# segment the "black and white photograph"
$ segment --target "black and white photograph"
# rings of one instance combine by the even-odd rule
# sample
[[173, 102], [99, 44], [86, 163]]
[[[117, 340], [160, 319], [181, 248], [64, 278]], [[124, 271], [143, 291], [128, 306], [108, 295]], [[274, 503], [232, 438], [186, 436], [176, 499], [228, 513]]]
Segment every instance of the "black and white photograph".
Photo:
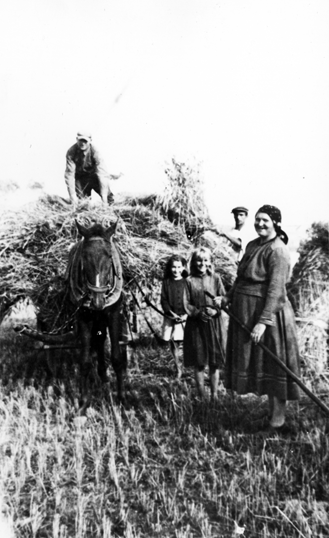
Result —
[[323, 538], [329, 535], [329, 6], [328, 0], [13, 0], [0, 5], [0, 148], [0, 538]]

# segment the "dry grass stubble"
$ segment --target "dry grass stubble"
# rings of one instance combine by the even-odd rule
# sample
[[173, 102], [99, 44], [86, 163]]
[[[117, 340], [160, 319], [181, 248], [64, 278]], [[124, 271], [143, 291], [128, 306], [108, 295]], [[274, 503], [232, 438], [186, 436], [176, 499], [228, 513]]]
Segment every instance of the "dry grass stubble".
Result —
[[0, 413], [1, 429], [1, 457], [0, 482], [5, 512], [13, 519], [16, 537], [144, 537], [206, 538], [235, 536], [236, 525], [245, 528], [245, 537], [315, 537], [326, 536], [329, 520], [329, 488], [327, 479], [329, 468], [329, 451], [325, 420], [318, 410], [303, 398], [300, 406], [290, 405], [288, 416], [289, 433], [282, 435], [262, 435], [258, 432], [266, 412], [266, 401], [253, 397], [233, 397], [222, 390], [218, 404], [202, 403], [196, 400], [191, 373], [186, 371], [181, 382], [175, 381], [173, 364], [168, 351], [153, 345], [146, 345], [135, 350], [134, 359], [130, 366], [129, 407], [126, 411], [116, 406], [114, 374], [105, 391], [95, 387], [95, 397], [85, 417], [77, 417], [74, 404], [74, 360], [66, 362], [58, 371], [56, 381], [47, 374], [42, 356], [36, 361], [35, 350], [28, 349], [25, 339], [13, 341], [11, 336], [2, 334], [2, 345]]

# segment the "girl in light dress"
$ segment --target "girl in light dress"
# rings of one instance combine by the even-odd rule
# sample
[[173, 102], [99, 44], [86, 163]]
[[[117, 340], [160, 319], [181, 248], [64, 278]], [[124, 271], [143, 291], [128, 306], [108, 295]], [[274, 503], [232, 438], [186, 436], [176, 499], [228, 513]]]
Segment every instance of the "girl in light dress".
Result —
[[176, 254], [171, 256], [167, 262], [164, 273], [164, 279], [162, 284], [161, 297], [161, 304], [164, 314], [162, 330], [162, 338], [165, 342], [169, 342], [170, 348], [175, 362], [178, 380], [182, 374], [183, 341], [184, 337], [185, 320], [187, 316], [184, 309], [183, 300], [187, 274], [186, 265], [186, 260], [181, 256]]

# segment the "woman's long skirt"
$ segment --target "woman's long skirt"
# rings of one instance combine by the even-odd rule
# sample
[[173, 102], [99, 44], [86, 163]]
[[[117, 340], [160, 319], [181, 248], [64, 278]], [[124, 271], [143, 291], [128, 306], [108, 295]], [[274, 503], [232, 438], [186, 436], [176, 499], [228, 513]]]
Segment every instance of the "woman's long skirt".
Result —
[[[299, 399], [299, 390], [297, 385], [275, 361], [262, 348], [251, 341], [250, 334], [231, 318], [229, 325], [226, 354], [225, 387], [233, 390], [240, 394], [254, 393], [260, 395], [265, 394], [286, 400], [294, 400]], [[291, 304], [288, 300], [282, 309], [276, 316], [276, 323], [272, 326], [267, 326], [261, 341], [272, 352], [295, 374], [299, 377], [300, 369], [300, 361], [298, 347], [296, 326], [294, 314]], [[265, 304], [265, 298], [235, 293], [232, 304], [232, 313], [251, 330], [257, 323]]]

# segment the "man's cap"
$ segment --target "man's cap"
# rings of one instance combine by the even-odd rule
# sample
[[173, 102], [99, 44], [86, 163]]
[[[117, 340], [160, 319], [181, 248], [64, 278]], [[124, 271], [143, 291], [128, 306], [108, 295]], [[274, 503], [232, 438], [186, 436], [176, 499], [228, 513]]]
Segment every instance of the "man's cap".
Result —
[[231, 212], [234, 214], [235, 213], [241, 212], [245, 212], [247, 215], [249, 211], [247, 208], [242, 206], [238, 206], [238, 207], [233, 208]]
[[77, 134], [77, 139], [91, 140], [92, 136], [90, 132], [85, 130], [79, 130]]

